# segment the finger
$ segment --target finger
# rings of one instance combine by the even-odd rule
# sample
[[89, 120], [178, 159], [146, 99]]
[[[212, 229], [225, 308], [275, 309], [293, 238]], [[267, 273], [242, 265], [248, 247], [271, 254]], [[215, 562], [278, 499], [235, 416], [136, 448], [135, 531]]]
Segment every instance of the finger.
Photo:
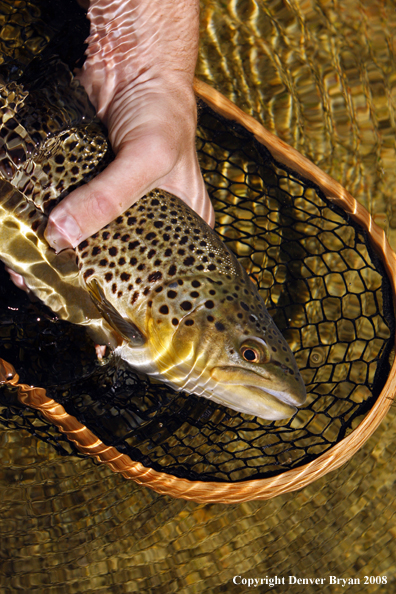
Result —
[[166, 141], [157, 138], [128, 144], [121, 149], [116, 158], [105, 170], [89, 183], [77, 189], [61, 202], [51, 213], [45, 235], [49, 244], [58, 252], [68, 247], [75, 247], [82, 241], [102, 228], [122, 213], [143, 195], [155, 187], [159, 187], [176, 195], [182, 199], [213, 227], [214, 225], [214, 211], [204, 184], [195, 153], [190, 156], [185, 155], [180, 164], [174, 166], [175, 157]]
[[116, 158], [104, 171], [87, 184], [74, 191], [58, 205], [51, 213], [45, 234], [48, 243], [57, 251], [70, 247], [74, 247], [113, 220], [123, 212], [143, 195], [155, 187], [158, 180], [165, 176], [174, 164], [174, 157], [168, 147], [164, 151], [164, 143], [161, 138], [156, 140], [142, 141], [128, 144], [121, 149]]

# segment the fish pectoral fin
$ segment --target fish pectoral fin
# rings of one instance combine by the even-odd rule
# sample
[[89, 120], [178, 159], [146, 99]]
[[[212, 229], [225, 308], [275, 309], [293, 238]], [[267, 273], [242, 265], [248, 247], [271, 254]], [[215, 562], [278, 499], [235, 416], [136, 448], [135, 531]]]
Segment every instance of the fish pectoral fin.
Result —
[[123, 317], [106, 298], [97, 281], [94, 279], [89, 283], [86, 284], [91, 298], [101, 314], [112, 327], [124, 338], [130, 342], [132, 346], [142, 346], [145, 342], [145, 337], [136, 325], [129, 319]]

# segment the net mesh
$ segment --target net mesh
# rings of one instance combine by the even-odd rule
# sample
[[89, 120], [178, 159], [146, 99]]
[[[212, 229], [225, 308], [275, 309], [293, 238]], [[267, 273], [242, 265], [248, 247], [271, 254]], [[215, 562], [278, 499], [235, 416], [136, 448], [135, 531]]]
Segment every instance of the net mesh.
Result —
[[[96, 360], [92, 343], [83, 330], [58, 320], [39, 303], [32, 303], [12, 286], [3, 272], [0, 293], [0, 356], [13, 364], [24, 382], [41, 386], [103, 441], [148, 467], [192, 480], [234, 481], [272, 476], [306, 463], [326, 451], [355, 428], [378, 396], [387, 378], [394, 331], [390, 289], [381, 263], [371, 249], [366, 236], [344, 213], [332, 205], [315, 186], [273, 160], [270, 154], [244, 129], [225, 120], [201, 104], [197, 140], [197, 148], [204, 177], [216, 210], [216, 229], [258, 285], [271, 314], [292, 348], [307, 386], [307, 403], [290, 420], [270, 422], [240, 414], [195, 396], [175, 393], [166, 387], [142, 377], [112, 358], [101, 365]], [[68, 441], [34, 411], [19, 405], [13, 388], [3, 387], [0, 396], [0, 421], [9, 428], [23, 427], [65, 455], [77, 453]], [[5, 61], [8, 74], [22, 82], [25, 75], [18, 59], [13, 56]], [[56, 26], [52, 23], [45, 44], [35, 46], [41, 57], [40, 68], [44, 67]], [[62, 58], [72, 65], [77, 57], [68, 58], [63, 51]], [[11, 68], [17, 62], [19, 70]]]

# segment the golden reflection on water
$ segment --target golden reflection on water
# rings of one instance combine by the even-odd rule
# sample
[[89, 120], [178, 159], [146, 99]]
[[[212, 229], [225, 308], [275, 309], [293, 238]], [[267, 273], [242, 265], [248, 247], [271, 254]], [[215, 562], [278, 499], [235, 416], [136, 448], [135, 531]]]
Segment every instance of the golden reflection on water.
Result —
[[396, 247], [395, 144], [396, 60], [394, 34], [396, 27], [396, 12], [393, 2], [319, 1], [268, 1], [241, 0], [229, 2], [201, 2], [201, 48], [197, 74], [259, 120], [265, 126], [343, 184], [354, 196], [369, 209], [377, 223], [386, 230], [392, 246]]

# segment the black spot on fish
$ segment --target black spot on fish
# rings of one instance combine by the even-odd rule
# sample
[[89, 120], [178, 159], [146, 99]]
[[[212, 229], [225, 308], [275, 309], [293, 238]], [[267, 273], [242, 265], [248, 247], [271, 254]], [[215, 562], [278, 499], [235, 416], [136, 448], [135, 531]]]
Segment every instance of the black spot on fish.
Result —
[[216, 291], [212, 289], [209, 291], [210, 296], [211, 295], [215, 295], [216, 293]]
[[209, 309], [213, 309], [214, 307], [214, 302], [211, 300], [209, 300], [205, 302], [205, 307]]
[[167, 305], [162, 305], [159, 310], [161, 314], [166, 315], [169, 313], [169, 309]]
[[116, 256], [118, 252], [118, 249], [115, 247], [113, 246], [108, 249], [110, 255], [112, 256]]
[[214, 321], [214, 317], [210, 315], [208, 317], [207, 315], [207, 319], [209, 322], [213, 322]]
[[237, 316], [240, 320], [241, 319], [243, 318], [243, 314], [242, 313], [238, 313]]
[[179, 322], [180, 321], [176, 318], [173, 318], [172, 320], [172, 324], [175, 326], [177, 326]]
[[139, 292], [137, 291], [135, 291], [132, 296], [131, 301], [132, 306], [137, 300], [139, 296]]
[[109, 282], [112, 280], [113, 276], [114, 275], [110, 272], [107, 272], [105, 275], [105, 279], [108, 283]]
[[158, 199], [155, 198], [151, 200], [151, 206], [158, 206], [160, 204]]
[[214, 264], [210, 264], [209, 266], [208, 264], [208, 270], [212, 271], [216, 270], [216, 266]]
[[170, 237], [168, 233], [164, 233], [163, 236], [163, 240], [167, 242], [168, 241], [170, 240]]
[[165, 255], [166, 257], [170, 257], [172, 255], [172, 251], [169, 247], [167, 250], [166, 248]]
[[160, 271], [156, 271], [149, 274], [148, 279], [149, 282], [155, 282], [162, 279], [162, 274]]
[[100, 266], [104, 266], [108, 265], [108, 260], [106, 259], [101, 259], [99, 263]]
[[83, 275], [85, 280], [94, 273], [94, 269], [90, 268], [91, 269], [86, 270]]
[[134, 241], [129, 243], [128, 248], [128, 249], [132, 250], [139, 246], [140, 244], [140, 242], [136, 240]]
[[150, 259], [156, 254], [156, 250], [152, 249], [148, 252], [147, 257], [149, 259]]
[[120, 224], [122, 223], [124, 219], [123, 216], [119, 216], [116, 220], [116, 223]]
[[115, 294], [117, 290], [117, 284], [115, 283], [114, 282], [111, 288], [113, 294]]
[[154, 290], [158, 293], [162, 291], [163, 289], [163, 287], [161, 286], [158, 287]]
[[190, 294], [190, 296], [194, 298], [198, 298], [199, 297], [199, 293], [196, 291], [192, 291]]
[[155, 238], [156, 236], [157, 235], [153, 232], [148, 233], [145, 237], [145, 239], [149, 241]]
[[136, 217], [129, 217], [127, 221], [128, 225], [135, 225], [137, 221]]
[[216, 322], [215, 324], [215, 328], [219, 331], [221, 332], [225, 330], [225, 326], [220, 322]]
[[193, 280], [192, 283], [191, 283], [194, 288], [197, 288], [201, 286], [201, 283], [197, 280]]
[[124, 272], [122, 272], [120, 276], [121, 280], [127, 282], [131, 277], [132, 276], [128, 273]]
[[121, 234], [119, 233], [121, 232], [117, 232], [113, 235], [113, 239], [116, 240], [118, 240], [119, 239]]
[[175, 265], [171, 265], [168, 272], [169, 275], [172, 276], [176, 274], [177, 269]]
[[189, 301], [184, 301], [180, 304], [180, 308], [185, 311], [190, 311], [192, 308], [192, 303]]
[[181, 256], [185, 255], [185, 250], [183, 249], [178, 249], [177, 253], [180, 255], [183, 255]]
[[194, 320], [188, 319], [190, 320], [186, 320], [185, 325], [188, 326], [192, 326], [194, 324]]
[[195, 260], [195, 258], [191, 256], [185, 258], [183, 262], [184, 265], [186, 266], [190, 266], [194, 264]]
[[245, 303], [241, 301], [240, 304], [242, 308], [246, 311], [249, 311], [250, 310], [249, 306]]
[[165, 224], [161, 221], [155, 221], [154, 224], [155, 227], [159, 229], [163, 227], [164, 225]]
[[150, 291], [151, 290], [147, 287], [146, 287], [143, 292], [143, 293], [146, 297]]
[[79, 250], [83, 250], [88, 247], [89, 244], [87, 240], [85, 240], [79, 244], [78, 248]]
[[100, 246], [95, 246], [92, 250], [92, 256], [96, 256], [101, 253], [102, 249]]
[[137, 268], [137, 270], [141, 271], [145, 269], [146, 265], [143, 263], [141, 263]]
[[172, 299], [176, 298], [177, 294], [177, 292], [172, 290], [169, 290], [167, 293], [167, 297], [171, 299]]
[[130, 237], [130, 235], [128, 234], [124, 234], [121, 238], [122, 242], [126, 242], [129, 241]]

